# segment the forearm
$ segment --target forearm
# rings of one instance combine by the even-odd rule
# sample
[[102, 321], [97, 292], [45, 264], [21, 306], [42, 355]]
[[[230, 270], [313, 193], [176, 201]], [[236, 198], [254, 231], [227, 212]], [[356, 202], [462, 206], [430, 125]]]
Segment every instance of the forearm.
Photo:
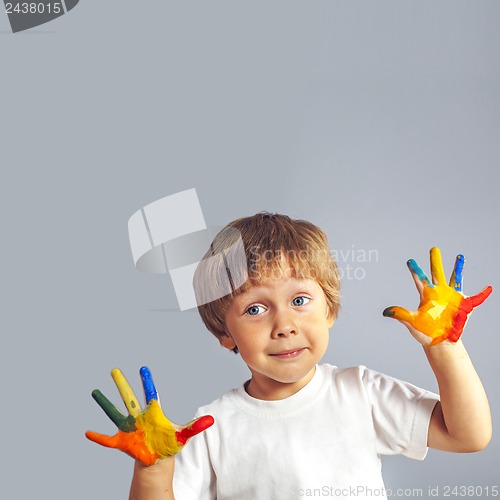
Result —
[[174, 500], [174, 496], [172, 487], [174, 467], [174, 457], [169, 457], [158, 461], [153, 465], [148, 467], [136, 461], [134, 467], [134, 472], [130, 492], [129, 500]]
[[438, 383], [441, 403], [442, 415], [437, 415], [442, 421], [441, 429], [429, 436], [429, 441], [433, 440], [436, 448], [459, 452], [476, 451], [483, 449], [490, 441], [492, 430], [490, 409], [485, 391], [478, 375], [461, 340], [455, 343], [446, 342], [430, 347], [423, 347]]

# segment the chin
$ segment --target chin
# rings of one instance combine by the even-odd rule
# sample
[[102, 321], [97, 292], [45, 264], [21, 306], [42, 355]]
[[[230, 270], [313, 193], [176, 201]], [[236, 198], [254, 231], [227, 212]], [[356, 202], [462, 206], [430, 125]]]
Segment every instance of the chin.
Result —
[[316, 364], [315, 364], [310, 367], [305, 369], [297, 370], [290, 367], [291, 374], [290, 372], [289, 374], [283, 373], [280, 377], [276, 377], [275, 380], [281, 383], [286, 384], [292, 384], [300, 382], [310, 374], [311, 370], [313, 370]]

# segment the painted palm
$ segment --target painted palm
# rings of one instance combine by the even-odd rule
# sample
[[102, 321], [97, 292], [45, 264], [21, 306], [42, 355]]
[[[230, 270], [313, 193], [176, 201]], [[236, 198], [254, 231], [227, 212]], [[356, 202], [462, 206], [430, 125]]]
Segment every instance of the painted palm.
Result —
[[[383, 312], [384, 316], [395, 318], [405, 324], [416, 338], [423, 344], [434, 345], [446, 340], [456, 342], [460, 337], [469, 315], [474, 309], [485, 301], [492, 291], [492, 287], [488, 286], [475, 296], [465, 296], [462, 292], [462, 276], [465, 260], [463, 255], [457, 255], [453, 272], [448, 285], [446, 280], [439, 248], [430, 249], [430, 257], [432, 282], [414, 260], [410, 259], [407, 263], [420, 295], [420, 303], [417, 311], [413, 312], [398, 306], [387, 307]], [[418, 331], [425, 336], [418, 335]]]
[[127, 417], [119, 410], [97, 389], [92, 392], [92, 396], [118, 428], [118, 432], [113, 437], [89, 431], [85, 433], [87, 438], [101, 445], [121, 450], [146, 465], [152, 465], [159, 459], [178, 454], [190, 438], [210, 427], [215, 422], [211, 416], [204, 416], [190, 422], [184, 426], [178, 426], [169, 421], [161, 409], [158, 396], [150, 370], [146, 367], [142, 367], [140, 371], [146, 400], [146, 407], [142, 409], [133, 391], [121, 371], [116, 368], [110, 373], [118, 389], [129, 414]]

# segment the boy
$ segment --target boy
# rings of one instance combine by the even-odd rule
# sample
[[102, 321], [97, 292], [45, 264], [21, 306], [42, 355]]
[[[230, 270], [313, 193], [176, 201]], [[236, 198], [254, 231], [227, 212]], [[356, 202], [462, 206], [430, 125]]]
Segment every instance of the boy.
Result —
[[[449, 287], [445, 282], [438, 249], [431, 250], [432, 283], [413, 260], [408, 263], [422, 300], [416, 314], [397, 307], [388, 308], [383, 314], [400, 320], [423, 346], [439, 385], [441, 397], [363, 367], [341, 369], [319, 362], [327, 349], [329, 331], [339, 311], [339, 276], [324, 233], [311, 223], [276, 214], [263, 213], [234, 221], [218, 234], [196, 273], [194, 282], [201, 318], [223, 347], [239, 353], [252, 374], [249, 381], [196, 412], [215, 416], [215, 425], [191, 441], [176, 460], [175, 476], [173, 456], [189, 438], [212, 424], [209, 416], [175, 429], [160, 412], [154, 387], [148, 371], [142, 372], [148, 407], [140, 414], [119, 374], [113, 375], [129, 411], [132, 407], [138, 424], [128, 429], [117, 415], [125, 441], [133, 436], [148, 445], [141, 448], [156, 452], [149, 461], [122, 441], [110, 443], [90, 432], [90, 438], [102, 444], [120, 448], [143, 462], [136, 461], [130, 499], [239, 499], [266, 500], [299, 498], [314, 490], [331, 497], [385, 498], [379, 455], [400, 453], [421, 460], [429, 447], [456, 452], [476, 451], [485, 448], [491, 438], [491, 421], [488, 402], [481, 383], [459, 337], [469, 313], [491, 293], [491, 286], [472, 298], [460, 294], [463, 257], [459, 256]], [[245, 263], [238, 259], [236, 246], [240, 237], [245, 250]], [[232, 291], [225, 293], [229, 281]]]

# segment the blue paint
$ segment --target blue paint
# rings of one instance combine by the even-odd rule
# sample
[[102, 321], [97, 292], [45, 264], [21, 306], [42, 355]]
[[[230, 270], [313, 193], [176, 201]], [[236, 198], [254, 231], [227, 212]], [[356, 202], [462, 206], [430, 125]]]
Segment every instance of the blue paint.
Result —
[[457, 291], [462, 291], [462, 283], [463, 277], [462, 275], [465, 263], [464, 255], [459, 254], [456, 259], [455, 266], [452, 278], [454, 285], [454, 289]]
[[140, 370], [140, 374], [142, 379], [144, 391], [146, 399], [146, 405], [153, 399], [158, 401], [158, 394], [153, 381], [152, 375], [148, 367], [144, 366]]
[[411, 260], [408, 260], [407, 264], [412, 273], [416, 274], [420, 281], [425, 285], [427, 285], [431, 287], [434, 287], [433, 283], [431, 282], [427, 276], [414, 259], [409, 259]]

